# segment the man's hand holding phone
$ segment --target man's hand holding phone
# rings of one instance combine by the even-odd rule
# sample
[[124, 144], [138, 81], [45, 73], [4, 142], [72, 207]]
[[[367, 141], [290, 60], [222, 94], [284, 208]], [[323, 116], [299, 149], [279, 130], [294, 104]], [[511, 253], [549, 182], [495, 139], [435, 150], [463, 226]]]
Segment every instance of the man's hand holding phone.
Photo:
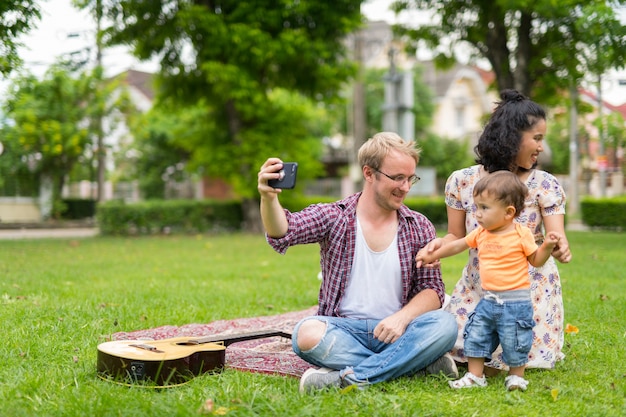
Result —
[[271, 187], [281, 189], [293, 189], [295, 186], [298, 167], [298, 163], [294, 162], [285, 162], [282, 167], [278, 172], [280, 178], [268, 180], [268, 185]]

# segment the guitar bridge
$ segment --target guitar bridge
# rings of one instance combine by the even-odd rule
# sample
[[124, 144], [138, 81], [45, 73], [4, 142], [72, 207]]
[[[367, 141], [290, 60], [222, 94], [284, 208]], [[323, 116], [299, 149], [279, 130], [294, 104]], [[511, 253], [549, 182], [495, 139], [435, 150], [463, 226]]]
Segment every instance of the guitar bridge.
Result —
[[151, 351], [157, 353], [164, 353], [156, 347], [151, 345], [145, 344], [131, 344], [130, 346], [146, 350]]

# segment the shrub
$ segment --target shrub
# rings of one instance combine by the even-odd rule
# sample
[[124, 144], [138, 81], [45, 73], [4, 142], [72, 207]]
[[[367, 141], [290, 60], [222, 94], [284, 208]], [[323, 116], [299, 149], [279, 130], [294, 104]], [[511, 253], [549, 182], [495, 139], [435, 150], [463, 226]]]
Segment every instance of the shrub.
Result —
[[242, 207], [240, 201], [188, 200], [151, 200], [144, 202], [128, 204], [118, 201], [104, 203], [98, 206], [97, 217], [101, 235], [145, 235], [177, 233], [195, 233], [240, 230], [243, 219]]
[[626, 228], [626, 196], [622, 196], [617, 198], [602, 198], [600, 199], [586, 198], [581, 201], [581, 210], [582, 220], [587, 226], [607, 229], [612, 229], [621, 230]]
[[91, 218], [95, 217], [96, 205], [96, 201], [92, 199], [63, 199], [64, 208], [61, 214], [61, 218], [69, 220], [77, 220]]

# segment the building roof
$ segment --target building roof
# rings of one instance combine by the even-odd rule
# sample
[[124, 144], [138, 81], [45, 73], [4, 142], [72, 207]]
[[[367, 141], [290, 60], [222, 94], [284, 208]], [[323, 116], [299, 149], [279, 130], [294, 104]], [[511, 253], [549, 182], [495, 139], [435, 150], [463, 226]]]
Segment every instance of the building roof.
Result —
[[151, 103], [154, 99], [155, 93], [153, 82], [154, 84], [154, 74], [130, 69], [118, 75], [116, 78], [121, 78], [124, 83], [129, 87], [133, 87], [148, 99]]

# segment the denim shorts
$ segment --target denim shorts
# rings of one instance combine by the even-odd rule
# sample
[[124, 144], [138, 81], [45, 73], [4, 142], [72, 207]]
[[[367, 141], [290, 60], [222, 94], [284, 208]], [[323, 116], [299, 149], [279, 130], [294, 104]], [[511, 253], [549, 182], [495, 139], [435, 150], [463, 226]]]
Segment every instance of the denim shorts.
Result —
[[464, 353], [466, 357], [484, 358], [488, 361], [491, 360], [491, 355], [500, 344], [502, 346], [503, 354], [503, 360], [509, 367], [517, 367], [525, 365], [528, 361], [528, 355], [532, 346], [534, 321], [533, 316], [533, 308], [530, 296], [513, 300], [496, 297], [489, 297], [490, 292], [486, 292], [486, 297], [481, 299], [473, 313], [469, 315], [464, 331]]

